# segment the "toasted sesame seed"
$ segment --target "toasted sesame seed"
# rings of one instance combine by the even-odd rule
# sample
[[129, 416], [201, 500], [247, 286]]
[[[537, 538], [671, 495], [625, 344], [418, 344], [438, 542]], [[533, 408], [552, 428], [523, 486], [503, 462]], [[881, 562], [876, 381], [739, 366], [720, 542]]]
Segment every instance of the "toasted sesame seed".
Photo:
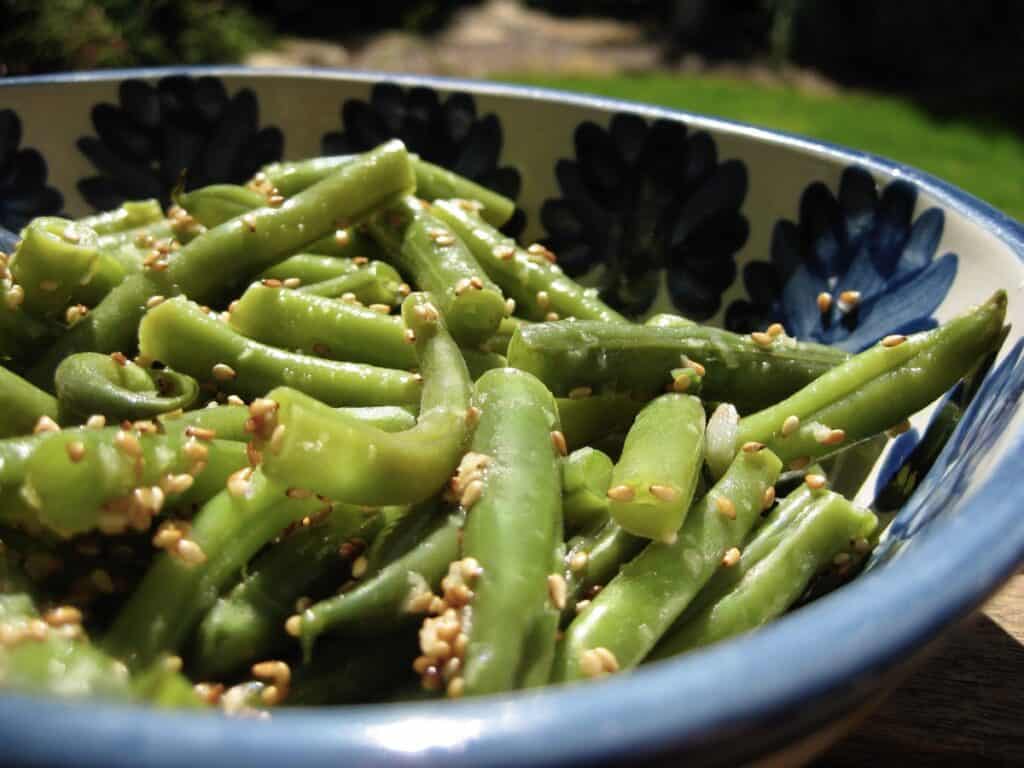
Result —
[[848, 290], [840, 292], [839, 296], [839, 300], [842, 305], [845, 305], [851, 308], [857, 305], [861, 298], [861, 292], [854, 290]]
[[297, 277], [291, 277], [283, 280], [283, 287], [293, 289], [300, 287], [302, 283], [301, 279]]
[[208, 428], [191, 425], [186, 427], [185, 432], [186, 436], [200, 440], [209, 441], [216, 438], [216, 430]]
[[46, 612], [43, 617], [44, 621], [50, 626], [55, 627], [70, 625], [81, 624], [83, 616], [80, 610], [74, 606], [66, 605], [62, 605], [54, 608]]
[[505, 302], [505, 315], [510, 316], [514, 314], [516, 308], [516, 304], [515, 299], [511, 298], [507, 298]]
[[296, 487], [291, 487], [286, 490], [286, 497], [299, 500], [311, 498], [314, 495], [312, 490]]
[[494, 248], [492, 252], [499, 259], [505, 261], [512, 260], [514, 257], [516, 252], [514, 247], [510, 245], [499, 245]]
[[110, 354], [111, 359], [121, 367], [127, 366], [129, 362], [127, 358], [123, 353], [118, 351]]
[[748, 441], [742, 445], [742, 451], [746, 453], [755, 453], [762, 450], [765, 446], [764, 443], [759, 442], [755, 441]]
[[391, 311], [391, 307], [389, 305], [381, 303], [373, 303], [368, 306], [369, 309], [374, 312], [385, 315], [389, 315]]
[[549, 249], [539, 243], [532, 244], [526, 249], [528, 253], [534, 256], [539, 256], [548, 262], [553, 263], [557, 261], [555, 254]]
[[621, 484], [609, 488], [606, 495], [614, 501], [625, 503], [631, 502], [635, 497], [635, 492], [632, 486], [625, 484]]
[[75, 305], [69, 306], [65, 312], [65, 320], [67, 325], [72, 326], [88, 315], [89, 310], [84, 304], [77, 304]]
[[283, 281], [279, 279], [275, 278], [262, 279], [261, 283], [264, 287], [275, 288], [279, 288], [283, 287]]
[[61, 431], [59, 426], [51, 417], [44, 415], [39, 417], [34, 426], [33, 430], [33, 434], [38, 434], [52, 432], [57, 432]]
[[13, 285], [7, 289], [4, 295], [4, 299], [6, 307], [12, 311], [20, 307], [24, 300], [24, 289], [19, 285]]
[[277, 402], [271, 399], [265, 398], [256, 398], [251, 402], [249, 407], [250, 413], [254, 418], [261, 419], [265, 418], [270, 415], [274, 414], [279, 407]]
[[850, 554], [846, 552], [840, 552], [835, 555], [833, 559], [833, 563], [838, 566], [842, 566], [848, 564], [852, 559]]
[[232, 380], [237, 377], [237, 372], [230, 366], [224, 363], [217, 363], [212, 368], [212, 374], [217, 381], [224, 382]]
[[250, 232], [256, 232], [256, 217], [252, 214], [247, 214], [242, 217], [243, 222]]
[[404, 282], [399, 285], [397, 290], [400, 296], [407, 297], [412, 291], [411, 287], [408, 283], [404, 283]]
[[725, 496], [718, 496], [715, 500], [715, 504], [718, 511], [722, 516], [731, 520], [736, 519], [736, 510], [734, 502], [729, 498]]
[[470, 286], [478, 290], [483, 290], [484, 284], [481, 278], [477, 276], [470, 277]]
[[649, 488], [650, 494], [661, 501], [669, 503], [674, 502], [681, 496], [681, 492], [675, 487], [670, 485], [656, 484], [652, 484]]
[[574, 606], [574, 610], [577, 615], [584, 611], [590, 604], [591, 600], [587, 599], [576, 601]]
[[106, 419], [104, 415], [100, 414], [92, 414], [87, 420], [85, 425], [87, 429], [98, 430], [104, 428], [106, 425]]
[[479, 422], [481, 411], [479, 407], [475, 406], [468, 406], [466, 413], [466, 423], [471, 427], [475, 427]]
[[84, 443], [80, 441], [73, 441], [66, 444], [66, 451], [70, 460], [74, 463], [78, 463], [84, 458], [86, 451]]
[[774, 486], [770, 486], [765, 489], [761, 499], [762, 505], [762, 509], [767, 509], [774, 504], [776, 496], [776, 490]]
[[467, 510], [473, 506], [482, 496], [484, 488], [484, 483], [480, 480], [473, 480], [466, 485], [460, 497], [460, 504]]
[[536, 297], [536, 302], [538, 306], [542, 309], [546, 309], [550, 303], [550, 299], [549, 294], [545, 291], [542, 290], [537, 292]]
[[175, 548], [175, 552], [181, 560], [190, 565], [197, 565], [206, 561], [206, 555], [201, 548], [195, 541], [183, 538], [177, 544]]
[[460, 677], [456, 677], [449, 682], [446, 691], [446, 695], [450, 698], [458, 698], [463, 695], [465, 688], [464, 678]]
[[192, 437], [185, 442], [182, 448], [183, 454], [192, 461], [205, 461], [208, 459], [209, 451], [206, 445], [201, 443], [193, 437]]
[[687, 358], [684, 363], [684, 367], [690, 368], [694, 370], [698, 376], [703, 377], [706, 375], [706, 370], [704, 366], [698, 362], [691, 360]]
[[730, 547], [724, 554], [721, 562], [726, 567], [731, 567], [737, 564], [741, 558], [741, 551], [736, 547]]
[[567, 597], [567, 586], [564, 577], [556, 573], [547, 575], [547, 585], [549, 598], [556, 609], [560, 611], [565, 608]]
[[820, 292], [817, 297], [816, 302], [820, 313], [824, 313], [828, 312], [832, 304], [832, 295], [827, 292]]
[[584, 569], [589, 561], [589, 554], [585, 551], [580, 550], [574, 553], [570, 556], [568, 564], [571, 571], [578, 572]]
[[167, 299], [162, 295], [154, 295], [147, 300], [146, 305], [147, 309], [151, 309], [156, 307], [163, 303]]
[[783, 421], [780, 432], [783, 437], [787, 437], [794, 433], [800, 426], [800, 418], [795, 415], [790, 415]]
[[442, 233], [433, 238], [433, 240], [436, 244], [443, 247], [452, 245], [456, 242], [454, 236], [449, 233]]
[[437, 308], [432, 303], [428, 303], [419, 304], [414, 307], [413, 311], [417, 318], [426, 323], [434, 323], [438, 322], [440, 318], [440, 314]]
[[811, 460], [810, 456], [802, 456], [792, 459], [788, 464], [788, 468], [794, 471], [798, 471], [803, 469], [809, 465]]
[[470, 280], [466, 278], [462, 278], [455, 283], [454, 290], [456, 295], [460, 295], [470, 289], [471, 285]]
[[369, 259], [364, 256], [357, 256], [353, 258], [353, 263], [357, 266], [364, 266], [369, 263]]
[[567, 444], [565, 436], [562, 432], [558, 430], [551, 431], [551, 441], [557, 453], [561, 456], [566, 456], [568, 452]]
[[691, 378], [685, 374], [681, 374], [673, 379], [671, 387], [672, 391], [679, 393], [685, 392], [689, 389], [691, 382]]
[[897, 346], [903, 343], [907, 337], [901, 334], [892, 334], [883, 338], [881, 341], [882, 346], [889, 348]]
[[288, 635], [294, 637], [300, 637], [302, 633], [302, 618], [299, 614], [294, 614], [287, 619], [285, 623], [285, 630]]
[[291, 671], [289, 665], [285, 662], [278, 660], [270, 660], [253, 664], [251, 668], [251, 672], [253, 676], [259, 679], [270, 680], [280, 688], [285, 689], [291, 683]]
[[762, 332], [754, 332], [749, 335], [753, 341], [760, 346], [770, 346], [772, 342], [772, 338], [769, 334]]
[[825, 445], [836, 445], [844, 442], [846, 438], [846, 434], [844, 430], [836, 428], [828, 430], [827, 434], [820, 442]]
[[127, 455], [136, 458], [142, 455], [142, 447], [140, 442], [136, 436], [122, 429], [117, 432], [114, 439], [115, 446], [121, 451]]
[[341, 247], [345, 247], [348, 246], [351, 240], [351, 236], [348, 230], [344, 229], [340, 229], [335, 232], [334, 238], [337, 245]]
[[808, 474], [805, 478], [805, 482], [808, 487], [814, 490], [817, 490], [825, 487], [827, 480], [825, 476], [820, 474]]
[[245, 467], [236, 471], [230, 475], [227, 481], [227, 488], [231, 496], [238, 498], [246, 496], [250, 489], [250, 483], [253, 473], [252, 467]]
[[365, 575], [368, 569], [369, 564], [368, 559], [363, 555], [361, 555], [352, 563], [351, 574], [353, 578], [358, 579]]
[[286, 433], [286, 426], [283, 424], [279, 424], [274, 428], [269, 441], [269, 447], [272, 453], [279, 454], [283, 446]]
[[771, 324], [767, 327], [766, 332], [769, 336], [773, 338], [785, 334], [785, 330], [783, 324], [776, 322]]

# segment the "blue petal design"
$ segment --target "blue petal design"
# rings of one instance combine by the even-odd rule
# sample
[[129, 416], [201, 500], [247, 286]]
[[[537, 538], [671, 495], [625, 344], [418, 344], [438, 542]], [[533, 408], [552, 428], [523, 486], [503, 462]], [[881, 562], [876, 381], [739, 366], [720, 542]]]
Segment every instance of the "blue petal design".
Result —
[[[757, 329], [749, 324], [779, 321], [794, 335], [859, 351], [889, 333], [918, 331], [934, 327], [933, 311], [941, 304], [957, 273], [957, 257], [952, 253], [935, 260], [944, 225], [943, 211], [931, 207], [912, 219], [917, 199], [917, 188], [903, 180], [893, 181], [879, 192], [870, 173], [853, 165], [842, 172], [836, 197], [821, 181], [808, 185], [801, 196], [799, 221], [778, 220], [773, 231], [770, 260], [757, 270], [758, 284], [755, 290], [750, 277], [745, 278], [750, 301], [735, 302], [726, 312], [727, 328], [745, 332]], [[820, 312], [814, 299], [822, 291], [837, 297], [848, 291], [859, 295], [849, 304], [834, 300], [828, 312]], [[765, 269], [775, 270], [776, 281], [765, 280]]]
[[47, 165], [42, 155], [34, 148], [21, 146], [22, 128], [20, 119], [13, 110], [3, 108], [0, 112], [0, 226], [17, 233], [35, 216], [59, 214], [63, 206], [63, 196], [54, 188], [47, 185]]

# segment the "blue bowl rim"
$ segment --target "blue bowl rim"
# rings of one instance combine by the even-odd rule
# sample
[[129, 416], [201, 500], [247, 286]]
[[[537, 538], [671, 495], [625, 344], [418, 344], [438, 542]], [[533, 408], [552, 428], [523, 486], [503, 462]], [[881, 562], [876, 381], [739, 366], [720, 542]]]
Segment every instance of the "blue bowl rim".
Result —
[[[447, 703], [443, 706], [404, 704], [279, 712], [269, 721], [231, 721], [199, 714], [162, 712], [93, 702], [83, 704], [20, 696], [0, 697], [0, 737], [6, 753], [28, 763], [72, 760], [79, 764], [185, 765], [220, 753], [243, 765], [291, 764], [334, 765], [341, 755], [357, 764], [441, 760], [448, 766], [545, 765], [627, 758], [724, 741], [758, 725], [769, 726], [801, 706], [872, 687], [952, 622], [968, 614], [1007, 579], [1024, 559], [1024, 526], [1019, 525], [1019, 492], [1015, 492], [1016, 472], [1024, 463], [1024, 431], [1012, 435], [1003, 458], [969, 500], [986, 514], [983, 527], [952, 518], [925, 532], [913, 551], [844, 587], [841, 598], [820, 600], [744, 638], [596, 683]], [[163, 77], [172, 74], [242, 77], [300, 77], [391, 82], [555, 102], [669, 118], [860, 165], [882, 174], [911, 181], [940, 202], [1001, 239], [1024, 262], [1024, 226], [980, 200], [922, 171], [869, 153], [732, 121], [638, 103], [540, 88], [459, 79], [333, 69], [287, 68], [259, 69], [213, 66], [113, 70], [91, 73], [7, 78], [0, 87]]]

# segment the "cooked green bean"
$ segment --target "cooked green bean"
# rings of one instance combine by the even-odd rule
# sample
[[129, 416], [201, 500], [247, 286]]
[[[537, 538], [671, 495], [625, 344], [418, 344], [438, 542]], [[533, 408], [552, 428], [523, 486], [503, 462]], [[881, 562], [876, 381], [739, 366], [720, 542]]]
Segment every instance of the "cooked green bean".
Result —
[[220, 679], [241, 667], [271, 656], [287, 644], [288, 638], [284, 631], [284, 620], [293, 612], [295, 602], [332, 576], [338, 576], [342, 565], [351, 565], [351, 559], [339, 555], [339, 549], [349, 540], [371, 541], [381, 526], [381, 515], [376, 510], [335, 504], [325, 519], [301, 526], [254, 559], [241, 581], [218, 600], [198, 625], [191, 655], [196, 674], [205, 679]]
[[204, 227], [213, 228], [256, 209], [269, 205], [267, 196], [241, 185], [215, 184], [196, 189], [179, 195], [175, 202]]
[[655, 399], [641, 410], [627, 435], [620, 459], [614, 466], [608, 492], [611, 516], [629, 533], [651, 539], [670, 542], [674, 539], [690, 507], [703, 463], [705, 418], [703, 407], [698, 399], [688, 395], [666, 394]]
[[229, 317], [229, 324], [241, 334], [262, 343], [334, 360], [366, 363], [392, 368], [408, 369], [416, 366], [417, 359], [415, 349], [407, 340], [400, 317], [388, 315], [356, 304], [255, 283], [233, 305]]
[[44, 416], [54, 421], [58, 419], [58, 402], [54, 397], [39, 389], [16, 374], [0, 366], [0, 438], [4, 438], [31, 433], [40, 418]]
[[[444, 319], [425, 294], [413, 294], [403, 303], [402, 316], [415, 341], [423, 382], [419, 418], [415, 428], [398, 434], [390, 435], [330, 410], [321, 403], [292, 389], [280, 388], [267, 395], [278, 407], [266, 420], [280, 436], [273, 449], [264, 453], [264, 469], [268, 474], [343, 502], [374, 505], [418, 503], [436, 494], [452, 474], [466, 446], [475, 412], [470, 410], [471, 384], [462, 356], [446, 329]], [[305, 438], [312, 433], [319, 435], [315, 445]]]
[[113, 421], [145, 419], [178, 409], [186, 409], [192, 406], [199, 393], [198, 383], [192, 377], [167, 369], [155, 370], [142, 367], [128, 360], [98, 353], [78, 353], [69, 356], [59, 365], [55, 374], [55, 386], [62, 424], [84, 423], [91, 415], [101, 415]]
[[564, 526], [569, 531], [585, 531], [594, 530], [605, 523], [609, 516], [609, 500], [606, 493], [611, 485], [613, 462], [605, 453], [587, 446], [575, 450], [561, 460], [562, 499]]
[[366, 216], [381, 204], [409, 191], [414, 182], [405, 147], [395, 140], [375, 149], [277, 208], [261, 208], [205, 232], [163, 260], [158, 259], [144, 273], [128, 277], [35, 364], [29, 379], [46, 387], [61, 359], [77, 351], [131, 352], [136, 331], [150, 298], [183, 293], [196, 302], [214, 301], [225, 284], [266, 267], [336, 228], [339, 217], [354, 222]]
[[704, 326], [656, 327], [586, 321], [529, 324], [518, 328], [508, 348], [509, 365], [534, 373], [560, 398], [582, 387], [618, 391], [648, 398], [660, 393], [673, 382], [669, 374], [674, 368], [702, 366], [696, 370], [703, 373], [702, 397], [707, 400], [733, 403], [742, 412], [751, 412], [780, 401], [848, 358], [847, 353], [835, 348], [779, 337], [764, 346], [751, 338]]
[[574, 450], [596, 442], [610, 434], [626, 432], [636, 416], [644, 406], [646, 401], [626, 394], [612, 394], [591, 395], [588, 388], [584, 387], [579, 390], [570, 391], [571, 398], [557, 398], [560, 419], [569, 450]]
[[439, 220], [429, 213], [425, 205], [414, 198], [408, 198], [400, 203], [374, 215], [367, 224], [367, 229], [387, 253], [390, 260], [421, 289], [431, 293], [445, 317], [453, 337], [461, 344], [471, 346], [485, 341], [496, 332], [505, 313], [505, 301], [499, 288], [490, 280], [464, 244]]
[[126, 272], [119, 263], [98, 248], [98, 238], [92, 230], [69, 220], [53, 217], [41, 217], [35, 219], [23, 230], [19, 244], [9, 259], [9, 269], [16, 283], [23, 291], [23, 306], [25, 311], [37, 317], [63, 317], [70, 305], [93, 306], [124, 278]]
[[515, 304], [516, 311], [525, 318], [536, 321], [573, 317], [580, 319], [624, 323], [627, 319], [599, 299], [596, 289], [583, 287], [565, 275], [553, 260], [554, 255], [538, 243], [525, 250], [467, 208], [465, 201], [439, 200], [431, 207], [432, 213], [450, 227], [455, 234], [467, 247], [487, 274]]
[[164, 217], [163, 211], [158, 200], [154, 199], [146, 199], [135, 201], [127, 201], [121, 204], [118, 208], [78, 219], [76, 223], [82, 226], [90, 228], [98, 235], [105, 235], [138, 228], [161, 221]]
[[845, 552], [851, 543], [871, 533], [878, 521], [870, 511], [856, 507], [840, 495], [821, 490], [821, 498], [814, 499], [807, 509], [783, 534], [777, 544], [753, 564], [743, 567], [743, 556], [733, 569], [743, 568], [743, 575], [728, 593], [710, 599], [706, 605], [668, 632], [651, 656], [652, 660], [687, 651], [752, 630], [778, 616], [800, 597], [815, 574]]
[[331, 405], [392, 405], [414, 403], [420, 398], [421, 384], [415, 375], [405, 371], [337, 361], [289, 352], [250, 340], [233, 330], [227, 322], [203, 311], [198, 305], [180, 296], [166, 301], [147, 312], [139, 326], [139, 346], [141, 353], [194, 377], [201, 382], [244, 397], [260, 397], [276, 386], [292, 386]]
[[688, 515], [674, 543], [652, 542], [620, 571], [581, 612], [568, 627], [555, 664], [555, 680], [576, 680], [631, 668], [640, 663], [720, 566], [734, 565], [739, 556], [739, 547], [760, 517], [765, 493], [773, 484], [781, 468], [781, 461], [767, 449], [754, 452], [741, 451], [725, 474]]

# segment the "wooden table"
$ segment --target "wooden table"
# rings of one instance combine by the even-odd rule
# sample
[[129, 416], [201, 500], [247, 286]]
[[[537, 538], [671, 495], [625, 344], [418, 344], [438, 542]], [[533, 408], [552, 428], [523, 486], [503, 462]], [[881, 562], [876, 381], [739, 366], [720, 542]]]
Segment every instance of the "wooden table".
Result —
[[852, 733], [813, 763], [818, 768], [890, 765], [1011, 765], [1024, 766], [1024, 571], [1020, 572], [978, 613], [953, 630], [933, 654]]

